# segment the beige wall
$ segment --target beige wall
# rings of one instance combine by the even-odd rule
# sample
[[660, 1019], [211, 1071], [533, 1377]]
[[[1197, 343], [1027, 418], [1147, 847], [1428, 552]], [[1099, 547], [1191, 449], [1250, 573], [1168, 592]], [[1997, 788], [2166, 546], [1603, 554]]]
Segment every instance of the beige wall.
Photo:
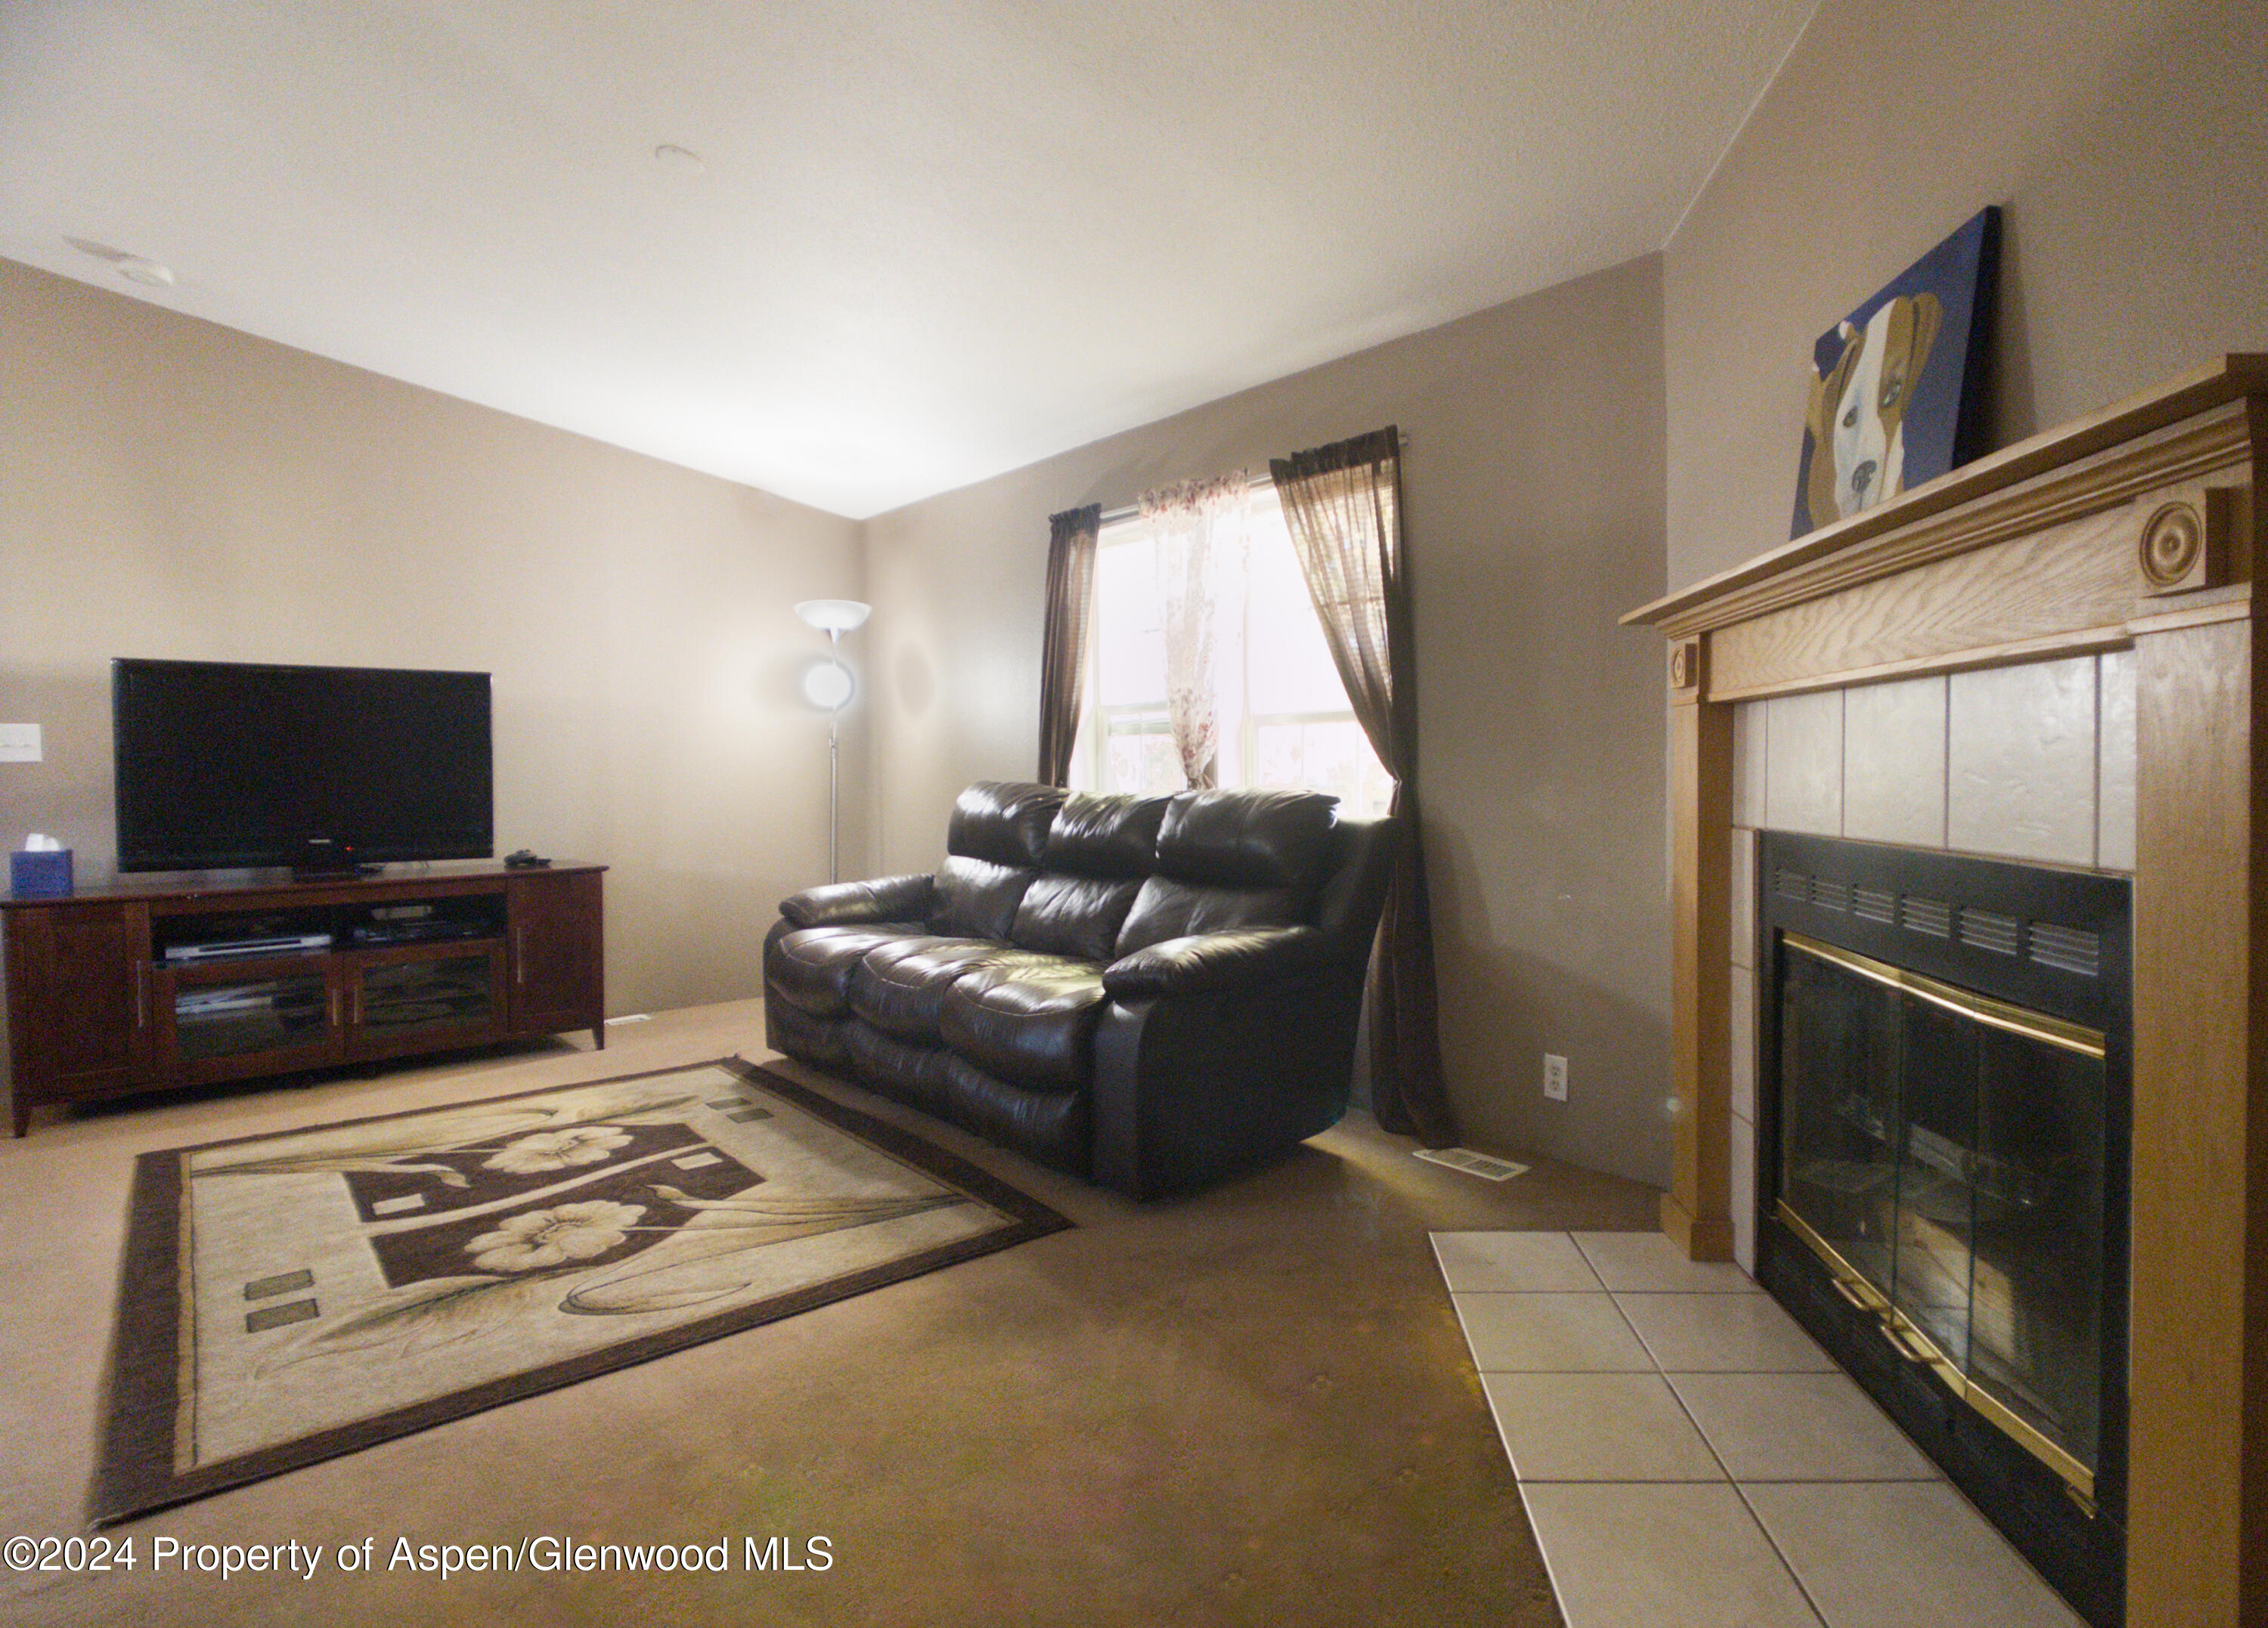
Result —
[[1828, 0], [1665, 253], [1665, 315], [1668, 441], [1668, 585], [1679, 587], [1786, 539], [1809, 350], [1814, 338], [1985, 203], [2007, 209], [1993, 444], [2055, 426], [2225, 351], [2268, 348], [2268, 8], [2257, 0], [2087, 0], [2032, 7], [1968, 0]]
[[[75, 847], [82, 884], [109, 875], [114, 857], [107, 662], [121, 655], [478, 669], [494, 673], [497, 845], [608, 862], [609, 1008], [617, 1013], [749, 994], [760, 986], [757, 950], [778, 897], [826, 875], [825, 722], [799, 700], [800, 670], [823, 646], [789, 611], [800, 598], [863, 593], [857, 524], [758, 492], [1, 260], [0, 264], [0, 720], [44, 725], [46, 762], [0, 765], [0, 847], [41, 829]], [[846, 787], [864, 784], [863, 710], [847, 731]], [[850, 854], [865, 844], [855, 795], [846, 807]]]
[[[1615, 628], [1615, 617], [1656, 591], [1662, 571], [1662, 450], [1659, 261], [1650, 257], [1214, 403], [869, 521], [877, 869], [927, 869], [939, 854], [946, 812], [958, 788], [976, 778], [1028, 778], [1036, 758], [1037, 680], [1048, 514], [1091, 500], [1112, 507], [1160, 482], [1241, 467], [1394, 422], [1409, 435], [1403, 474], [1417, 627], [1427, 853], [1432, 868], [1447, 1067], [1468, 1141], [1487, 1148], [1538, 1150], [1658, 1182], [1666, 1176], [1667, 982], [1660, 641]], [[1540, 1056], [1547, 1048], [1571, 1057], [1571, 1101], [1542, 1100]]]

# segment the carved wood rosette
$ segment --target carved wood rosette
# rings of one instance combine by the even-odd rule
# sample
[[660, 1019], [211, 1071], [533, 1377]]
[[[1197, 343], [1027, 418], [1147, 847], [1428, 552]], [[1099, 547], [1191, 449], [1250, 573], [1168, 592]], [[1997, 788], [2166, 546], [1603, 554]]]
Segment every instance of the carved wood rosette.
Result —
[[2146, 514], [2140, 524], [2137, 547], [2138, 562], [2146, 594], [2155, 596], [2186, 593], [2224, 585], [2228, 579], [2228, 561], [2237, 533], [2249, 518], [2249, 488], [2198, 483], [2166, 492], [2136, 506]]

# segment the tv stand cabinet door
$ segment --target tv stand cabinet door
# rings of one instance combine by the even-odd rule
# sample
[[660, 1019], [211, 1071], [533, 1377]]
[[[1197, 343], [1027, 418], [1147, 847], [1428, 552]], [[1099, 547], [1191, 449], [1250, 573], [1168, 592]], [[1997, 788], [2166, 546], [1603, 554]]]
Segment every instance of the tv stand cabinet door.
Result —
[[328, 1067], [345, 1061], [342, 989], [337, 959], [328, 953], [212, 961], [200, 964], [156, 966], [151, 979], [154, 1062], [160, 1083], [196, 1085]]
[[33, 1104], [90, 1099], [136, 1089], [150, 1082], [149, 924], [145, 908], [138, 904], [59, 904], [12, 907], [6, 913], [6, 964], [13, 1074], [13, 1131], [23, 1136]]
[[338, 957], [347, 993], [347, 1054], [351, 1060], [368, 1060], [490, 1042], [508, 1033], [506, 957], [502, 940], [446, 941], [356, 952]]
[[513, 876], [509, 881], [512, 1030], [515, 1036], [532, 1037], [589, 1027], [596, 1046], [604, 1046], [603, 872], [536, 872]]

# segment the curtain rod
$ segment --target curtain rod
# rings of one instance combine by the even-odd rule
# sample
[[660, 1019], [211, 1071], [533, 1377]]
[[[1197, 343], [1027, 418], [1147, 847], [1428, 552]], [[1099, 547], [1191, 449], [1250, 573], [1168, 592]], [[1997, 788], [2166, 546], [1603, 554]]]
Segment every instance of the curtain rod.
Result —
[[[1098, 520], [1098, 526], [1109, 526], [1139, 517], [1139, 500], [1101, 511]], [[1272, 476], [1264, 469], [1251, 478], [1248, 483], [1249, 489], [1257, 489], [1272, 485]], [[1397, 437], [1397, 447], [1406, 450], [1411, 442], [1409, 433], [1404, 429]]]
[[[1098, 524], [1107, 526], [1139, 517], [1140, 506], [1138, 501], [1102, 511], [1099, 517]], [[1272, 476], [1264, 470], [1248, 480], [1248, 489], [1255, 491], [1272, 485]]]

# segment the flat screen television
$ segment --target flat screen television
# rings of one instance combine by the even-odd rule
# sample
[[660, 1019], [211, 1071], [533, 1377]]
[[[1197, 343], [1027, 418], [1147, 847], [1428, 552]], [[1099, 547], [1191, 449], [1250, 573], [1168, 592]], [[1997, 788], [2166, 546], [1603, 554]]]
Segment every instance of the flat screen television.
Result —
[[487, 673], [118, 658], [112, 663], [118, 869], [132, 872], [285, 866], [306, 873], [336, 873], [385, 862], [488, 856], [494, 851], [490, 686]]

